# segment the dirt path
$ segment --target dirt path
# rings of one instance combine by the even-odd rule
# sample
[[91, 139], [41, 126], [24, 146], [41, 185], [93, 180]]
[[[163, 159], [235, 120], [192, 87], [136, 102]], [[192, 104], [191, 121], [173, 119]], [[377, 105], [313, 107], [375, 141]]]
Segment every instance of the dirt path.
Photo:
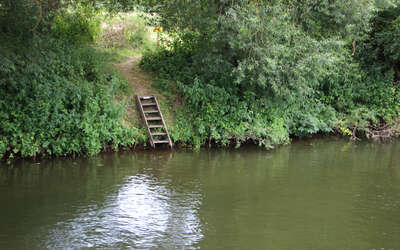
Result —
[[129, 86], [133, 92], [127, 93], [126, 98], [130, 99], [130, 104], [126, 112], [125, 120], [126, 124], [128, 124], [136, 126], [140, 126], [141, 122], [140, 114], [138, 112], [136, 105], [136, 95], [145, 96], [156, 95], [159, 100], [164, 117], [169, 124], [172, 120], [172, 117], [165, 104], [167, 99], [158, 91], [152, 87], [152, 78], [151, 74], [147, 73], [140, 69], [138, 64], [141, 58], [141, 55], [137, 56], [128, 57], [124, 62], [114, 64], [121, 74], [128, 82]]
[[116, 67], [124, 77], [128, 81], [130, 86], [135, 94], [140, 96], [155, 95], [159, 96], [159, 92], [151, 87], [151, 76], [140, 70], [138, 64], [141, 58], [141, 55], [135, 56], [130, 57], [125, 61], [121, 63], [115, 64]]

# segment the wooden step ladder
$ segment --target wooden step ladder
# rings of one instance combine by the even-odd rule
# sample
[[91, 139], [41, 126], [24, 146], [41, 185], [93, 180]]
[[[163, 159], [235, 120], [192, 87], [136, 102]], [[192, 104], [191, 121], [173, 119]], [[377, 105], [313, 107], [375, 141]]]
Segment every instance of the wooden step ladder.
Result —
[[137, 96], [138, 105], [148, 131], [151, 145], [154, 149], [156, 145], [161, 144], [168, 144], [171, 149], [173, 145], [169, 134], [162, 114], [156, 96]]

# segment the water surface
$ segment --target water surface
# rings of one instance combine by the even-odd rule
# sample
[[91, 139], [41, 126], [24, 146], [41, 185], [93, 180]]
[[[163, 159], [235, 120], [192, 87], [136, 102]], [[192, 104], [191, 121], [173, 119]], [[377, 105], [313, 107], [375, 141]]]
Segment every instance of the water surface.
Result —
[[395, 142], [389, 143], [364, 143], [352, 144], [345, 140], [330, 138], [295, 142], [291, 145], [268, 151], [254, 147], [247, 147], [235, 150], [203, 150], [199, 152], [148, 152], [105, 154], [95, 158], [46, 160], [40, 162], [24, 161], [13, 166], [0, 166], [0, 249], [119, 248], [148, 249], [379, 249], [400, 249], [400, 144]]

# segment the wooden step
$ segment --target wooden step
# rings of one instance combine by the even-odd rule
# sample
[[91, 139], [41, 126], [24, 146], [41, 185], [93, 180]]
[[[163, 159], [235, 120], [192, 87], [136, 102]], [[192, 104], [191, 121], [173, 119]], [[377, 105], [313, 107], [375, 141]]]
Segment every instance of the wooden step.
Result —
[[147, 100], [152, 99], [155, 97], [153, 96], [141, 96], [140, 99], [143, 100]]
[[[160, 107], [156, 96], [137, 96], [137, 103], [139, 107], [141, 115], [144, 121], [148, 131], [150, 143], [154, 149], [156, 144], [168, 144], [172, 149], [173, 144], [168, 132]], [[146, 114], [156, 114], [158, 115], [146, 117]], [[165, 136], [163, 137], [157, 137], [157, 140], [154, 139], [153, 136]], [[146, 107], [152, 107], [148, 110], [143, 109]], [[150, 124], [152, 123], [162, 123], [160, 124]], [[160, 129], [155, 131], [151, 129]]]
[[143, 103], [142, 105], [143, 107], [150, 106], [156, 106], [156, 103]]
[[157, 113], [160, 111], [156, 110], [148, 110], [143, 112], [146, 114], [153, 113]]
[[162, 120], [161, 117], [146, 117], [146, 120], [149, 121], [155, 121]]
[[167, 140], [154, 140], [153, 142], [156, 144], [161, 144], [165, 143], [166, 144], [170, 142]]
[[150, 129], [155, 128], [163, 128], [163, 125], [150, 125], [148, 126]]
[[167, 135], [167, 133], [161, 132], [157, 132], [150, 134], [153, 136], [163, 136]]

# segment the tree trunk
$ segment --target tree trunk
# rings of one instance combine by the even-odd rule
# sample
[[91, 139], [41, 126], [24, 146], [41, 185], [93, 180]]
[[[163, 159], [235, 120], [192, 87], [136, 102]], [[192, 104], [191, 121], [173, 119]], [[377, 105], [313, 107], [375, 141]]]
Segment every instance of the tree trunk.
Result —
[[394, 83], [398, 83], [400, 79], [400, 63], [395, 63], [393, 67], [395, 72], [394, 81]]

